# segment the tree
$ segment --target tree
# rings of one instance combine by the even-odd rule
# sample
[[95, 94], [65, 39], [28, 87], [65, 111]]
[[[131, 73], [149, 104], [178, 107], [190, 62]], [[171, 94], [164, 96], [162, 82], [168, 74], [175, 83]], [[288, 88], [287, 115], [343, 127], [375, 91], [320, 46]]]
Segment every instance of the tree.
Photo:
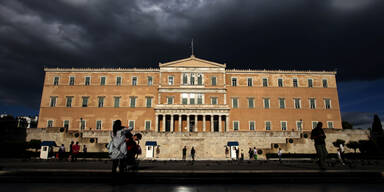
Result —
[[336, 147], [340, 147], [340, 144], [344, 145], [345, 143], [345, 141], [341, 139], [337, 139], [334, 143], [333, 141], [333, 145]]
[[375, 114], [374, 117], [372, 125], [372, 134], [375, 135], [381, 135], [383, 134], [383, 130], [381, 122], [377, 114]]
[[356, 154], [356, 151], [359, 147], [359, 143], [355, 141], [349, 141], [346, 145], [348, 148], [353, 149]]
[[41, 141], [42, 140], [35, 140], [33, 139], [29, 142], [28, 143], [27, 147], [30, 148], [35, 149], [36, 153], [38, 149], [40, 149], [41, 145], [40, 147]]
[[345, 129], [352, 129], [353, 128], [352, 124], [346, 121], [342, 121], [342, 128]]

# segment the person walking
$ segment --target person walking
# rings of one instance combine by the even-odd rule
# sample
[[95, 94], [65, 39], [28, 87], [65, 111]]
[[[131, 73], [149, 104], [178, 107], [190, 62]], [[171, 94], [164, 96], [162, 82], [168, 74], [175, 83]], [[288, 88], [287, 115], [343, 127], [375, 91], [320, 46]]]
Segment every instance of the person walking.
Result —
[[80, 147], [79, 144], [78, 146], [79, 142], [75, 142], [77, 143], [73, 145], [72, 148], [72, 161], [77, 161], [77, 158], [80, 151]]
[[192, 161], [196, 160], [195, 159], [195, 154], [196, 152], [193, 146], [191, 149], [191, 153]]
[[253, 150], [254, 159], [257, 160], [257, 150], [255, 146]]
[[182, 150], [182, 158], [185, 162], [186, 158], [187, 149], [185, 145], [184, 148]]
[[278, 156], [280, 164], [281, 162], [282, 164], [282, 151], [280, 147], [277, 154]]
[[120, 173], [123, 173], [125, 168], [124, 159], [127, 153], [127, 149], [125, 139], [125, 135], [126, 133], [131, 131], [133, 129], [129, 128], [127, 130], [123, 129], [126, 128], [121, 125], [121, 120], [116, 120], [113, 125], [113, 129], [111, 137], [111, 141], [108, 146], [108, 149], [109, 155], [112, 161], [112, 173], [116, 173], [117, 167], [119, 167]]
[[85, 156], [87, 153], [87, 146], [85, 145], [83, 145], [83, 152]]
[[63, 143], [60, 147], [58, 153], [59, 151], [59, 159], [62, 160], [63, 160], [65, 152], [65, 147]]
[[248, 152], [249, 154], [249, 159], [251, 160], [253, 157], [253, 151], [251, 147], [250, 147]]
[[73, 153], [72, 155], [73, 151], [72, 148], [74, 144], [74, 140], [73, 142], [72, 140], [69, 146], [69, 152], [68, 161], [71, 161], [72, 159], [72, 157]]
[[227, 145], [225, 148], [225, 154], [226, 158], [228, 158], [229, 150]]
[[326, 136], [323, 129], [322, 128], [322, 122], [318, 122], [315, 128], [312, 130], [311, 134], [311, 138], [313, 141], [314, 139], [316, 152], [319, 159], [319, 165], [320, 169], [326, 169], [326, 165], [325, 163], [328, 153], [326, 148], [325, 143]]
[[237, 147], [236, 150], [236, 160], [239, 160], [239, 147]]

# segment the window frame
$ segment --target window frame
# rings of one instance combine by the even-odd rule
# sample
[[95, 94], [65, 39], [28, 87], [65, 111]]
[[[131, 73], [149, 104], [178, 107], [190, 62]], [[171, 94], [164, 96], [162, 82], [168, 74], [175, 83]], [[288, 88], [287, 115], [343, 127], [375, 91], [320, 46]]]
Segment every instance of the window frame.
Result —
[[54, 76], [54, 80], [53, 84], [54, 86], [58, 86], [59, 85], [60, 77], [58, 76]]
[[137, 97], [133, 96], [128, 97], [130, 98], [130, 106], [129, 104], [130, 108], [136, 108], [136, 101]]
[[[312, 121], [311, 124], [313, 130], [315, 127], [316, 127], [319, 122], [319, 121]], [[316, 122], [316, 126], [314, 126], [314, 123]]]
[[[153, 97], [146, 97], [146, 105], [145, 103], [146, 107], [147, 108], [152, 108], [152, 103]], [[148, 107], [148, 101], [150, 101], [150, 105]]]
[[[322, 79], [322, 87], [324, 88], [328, 88], [329, 87], [328, 80], [329, 79], [324, 79], [326, 78]], [[325, 83], [324, 84], [324, 82], [325, 82]]]
[[[104, 102], [105, 96], [98, 96], [98, 108], [100, 108], [104, 107]], [[103, 102], [100, 102], [101, 101]]]
[[[69, 129], [70, 127], [70, 120], [63, 120], [63, 127]], [[67, 126], [68, 124], [68, 127], [65, 126], [66, 124], [66, 122], [68, 122]]]
[[68, 108], [72, 107], [72, 102], [74, 97], [72, 96], [66, 96], [66, 107]]
[[135, 130], [135, 120], [128, 120], [128, 127], [132, 126], [130, 124], [130, 122], [133, 122], [133, 129], [131, 130]]
[[168, 85], [174, 85], [174, 76], [168, 76]]
[[249, 97], [248, 99], [247, 97], [248, 103], [248, 108], [250, 109], [254, 109], [255, 107], [255, 99], [253, 97]]
[[100, 79], [100, 86], [105, 86], [106, 84], [106, 76], [101, 76]]
[[[268, 77], [267, 79], [267, 77], [263, 77], [262, 80], [262, 87], [269, 87]], [[266, 84], [265, 85], [265, 83], [266, 83]]]
[[[249, 130], [251, 131], [255, 131], [256, 129], [256, 122], [253, 120], [248, 121], [249, 123]], [[253, 122], [253, 129], [251, 129], [251, 125]]]
[[[312, 109], [316, 109], [317, 108], [316, 103], [316, 98], [311, 98], [307, 99], [309, 100], [309, 108]], [[313, 101], [313, 107], [312, 104], [312, 99]]]
[[[80, 123], [79, 128], [81, 130], [85, 130], [86, 128], [86, 120], [85, 119], [81, 119], [79, 123]], [[84, 122], [84, 126], [83, 128], [83, 124]]]
[[[103, 126], [102, 120], [96, 120], [96, 127], [95, 125], [96, 128], [94, 129], [98, 130], [102, 130], [102, 124]], [[100, 122], [100, 128], [98, 128], [98, 124], [99, 126], [98, 122]]]
[[[278, 86], [279, 87], [284, 87], [284, 85], [283, 78], [278, 78], [278, 84], [277, 82]], [[280, 86], [280, 82], [281, 80], [281, 84]]]
[[[152, 124], [151, 120], [144, 120], [144, 127], [145, 131], [150, 131], [152, 126]], [[149, 122], [149, 127], [147, 130], [147, 122]]]
[[[292, 78], [292, 87], [297, 88], [299, 87], [299, 81], [297, 77], [293, 77], [295, 78]], [[296, 81], [296, 85], [295, 83]]]
[[[235, 77], [231, 77], [231, 86], [235, 87], [238, 86], [237, 79], [239, 78]], [[234, 80], [235, 80], [235, 81], [234, 82]]]
[[56, 107], [58, 96], [50, 96], [50, 100], [49, 107]]
[[253, 78], [252, 77], [248, 77], [247, 80], [247, 86], [249, 87], [253, 87]]
[[[88, 107], [89, 103], [89, 96], [82, 96], [82, 102], [81, 106], [84, 107]], [[85, 99], [87, 100], [84, 100]], [[87, 102], [84, 102], [85, 101]]]
[[[211, 97], [211, 105], [217, 105], [218, 103], [218, 97]], [[215, 103], [213, 102], [215, 99], [216, 102]]]
[[114, 85], [119, 86], [123, 85], [122, 84], [122, 80], [123, 81], [121, 76], [116, 76], [116, 84]]
[[[327, 128], [334, 128], [334, 121], [327, 121]], [[329, 126], [330, 124], [330, 122], [332, 126], [331, 127]]]
[[[296, 121], [296, 128], [298, 131], [302, 131], [303, 129], [303, 121], [302, 121], [298, 120], [300, 121]], [[299, 122], [301, 124], [301, 128], [299, 128], [298, 124], [299, 126]]]
[[[70, 86], [74, 86], [75, 84], [75, 77], [74, 76], [70, 76], [69, 78], [69, 82], [68, 85]], [[73, 80], [73, 81], [72, 82], [72, 80]]]
[[114, 96], [114, 108], [119, 108], [120, 106], [120, 102], [121, 96]]
[[[167, 103], [168, 105], [173, 104], [174, 104], [174, 96], [168, 96], [166, 97], [167, 99]], [[172, 102], [169, 102], [170, 101]]]
[[[233, 97], [231, 98], [232, 102], [232, 108], [235, 109], [239, 108], [239, 98], [237, 97]], [[235, 107], [235, 102], [234, 102], [236, 99], [236, 105]]]
[[47, 119], [47, 128], [51, 128], [55, 126], [53, 126], [54, 124], [54, 120], [49, 119], [48, 121]]
[[[294, 109], [298, 109], [302, 109], [301, 98], [295, 98], [293, 98], [294, 108]], [[299, 107], [297, 108], [296, 105], [296, 99], [298, 100], [298, 103]]]
[[[270, 98], [263, 98], [263, 105], [264, 109], [270, 109], [271, 105], [270, 100]], [[268, 106], [266, 105], [266, 101], [268, 101], [267, 104], [268, 102]]]
[[[272, 129], [272, 121], [268, 120], [264, 121], [264, 127], [266, 131], [271, 131]], [[269, 129], [267, 129], [268, 127], [267, 128], [267, 123], [269, 123]]]
[[[279, 109], [286, 109], [286, 105], [285, 98], [278, 98], [279, 102]], [[283, 103], [280, 102], [283, 101]], [[283, 106], [280, 105], [283, 104]]]
[[151, 76], [147, 76], [147, 84], [148, 86], [152, 86], [153, 84], [153, 77]]
[[[233, 131], [239, 131], [240, 129], [240, 121], [238, 120], [233, 120], [232, 123], [233, 127]], [[237, 129], [235, 129], [236, 127], [235, 128], [235, 123], [237, 123]]]
[[[90, 86], [91, 84], [91, 76], [85, 76], [84, 82], [84, 86]], [[88, 80], [90, 81], [87, 81]]]
[[213, 86], [217, 86], [217, 77], [215, 76], [211, 76], [211, 85]]
[[[313, 88], [314, 82], [312, 78], [308, 78], [307, 80], [308, 88]], [[311, 84], [309, 83], [311, 80]]]
[[[331, 109], [332, 108], [331, 99], [329, 98], [324, 98], [324, 109]], [[329, 108], [327, 108], [327, 104], [326, 100], [330, 101], [329, 102]]]
[[[282, 121], [280, 121], [280, 123], [281, 127], [280, 127], [282, 131], [288, 131], [288, 122], [284, 120]], [[283, 123], [285, 123], [285, 129], [283, 129]]]
[[131, 81], [131, 86], [137, 86], [138, 84], [138, 77], [136, 76], [132, 76]]

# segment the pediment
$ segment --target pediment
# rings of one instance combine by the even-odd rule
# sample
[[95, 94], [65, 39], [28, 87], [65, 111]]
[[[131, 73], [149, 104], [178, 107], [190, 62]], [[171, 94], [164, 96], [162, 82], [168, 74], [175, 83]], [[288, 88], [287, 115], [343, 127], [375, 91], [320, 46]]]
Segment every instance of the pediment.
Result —
[[226, 66], [225, 64], [221, 64], [209, 61], [202, 59], [197, 58], [192, 55], [191, 57], [184, 59], [174, 61], [161, 64], [160, 62], [159, 66], [160, 68], [165, 67], [178, 68], [178, 67], [197, 68], [225, 68]]

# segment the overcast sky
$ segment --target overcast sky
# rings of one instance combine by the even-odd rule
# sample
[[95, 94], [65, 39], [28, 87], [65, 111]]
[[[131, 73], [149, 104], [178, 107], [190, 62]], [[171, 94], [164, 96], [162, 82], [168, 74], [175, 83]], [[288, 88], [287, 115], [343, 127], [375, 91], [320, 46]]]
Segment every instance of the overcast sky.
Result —
[[0, 111], [17, 115], [38, 113], [43, 81], [43, 67], [137, 67], [142, 68], [157, 67], [159, 62], [166, 62], [190, 56], [190, 40], [194, 38], [195, 56], [205, 59], [227, 64], [228, 68], [273, 69], [324, 70], [337, 70], [341, 112], [352, 119], [367, 117], [374, 113], [379, 113], [383, 118], [384, 96], [384, 73], [381, 69], [384, 62], [384, 0], [128, 0], [56, 0], [42, 1], [20, 0], [1, 0], [0, 6]]

